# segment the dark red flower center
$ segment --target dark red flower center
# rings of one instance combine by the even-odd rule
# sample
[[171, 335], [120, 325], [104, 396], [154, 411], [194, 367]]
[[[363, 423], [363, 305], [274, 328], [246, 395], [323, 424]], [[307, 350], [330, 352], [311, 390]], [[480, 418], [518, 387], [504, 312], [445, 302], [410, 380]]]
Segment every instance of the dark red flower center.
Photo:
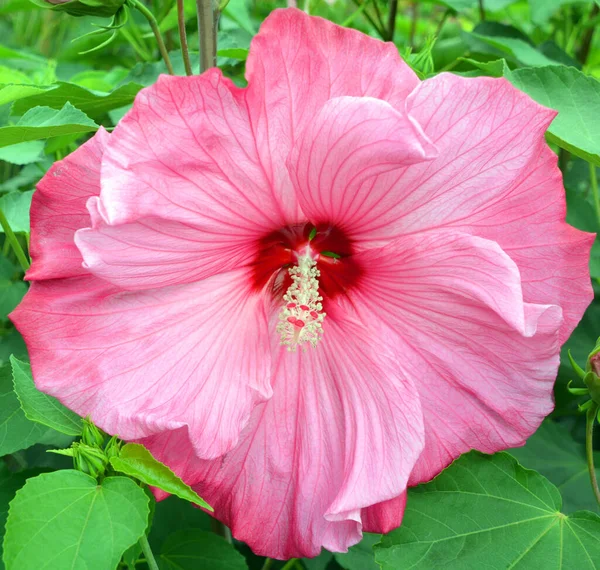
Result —
[[298, 256], [303, 255], [308, 247], [319, 271], [319, 292], [323, 297], [324, 303], [356, 285], [361, 276], [362, 270], [355, 257], [353, 243], [342, 230], [325, 223], [315, 225], [307, 224], [285, 227], [270, 233], [259, 240], [256, 257], [253, 263], [253, 287], [261, 290], [272, 280], [274, 297], [279, 301], [293, 282], [288, 270], [298, 263]]

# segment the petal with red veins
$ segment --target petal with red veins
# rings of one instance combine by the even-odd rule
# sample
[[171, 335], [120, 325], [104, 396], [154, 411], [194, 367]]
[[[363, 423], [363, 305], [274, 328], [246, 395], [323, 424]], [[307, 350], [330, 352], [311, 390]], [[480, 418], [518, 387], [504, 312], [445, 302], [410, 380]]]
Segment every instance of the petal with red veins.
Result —
[[248, 544], [255, 553], [281, 558], [319, 555], [321, 547], [341, 552], [361, 540], [361, 515], [365, 512], [371, 529], [381, 524], [371, 506], [399, 497], [404, 490], [410, 473], [422, 449], [423, 436], [420, 404], [414, 385], [400, 374], [385, 337], [377, 335], [377, 343], [371, 342], [377, 330], [337, 316], [325, 320], [323, 339], [316, 348], [293, 353], [279, 348], [279, 358], [275, 365], [273, 398], [257, 407], [237, 447], [216, 461], [198, 461], [190, 450], [179, 444], [177, 433], [143, 441], [159, 459], [165, 462], [196, 489], [215, 508], [215, 515], [231, 527], [234, 536]]
[[403, 492], [400, 496], [371, 506], [364, 509], [361, 514], [363, 523], [363, 531], [366, 532], [385, 534], [400, 526], [403, 517], [407, 499], [407, 493]]
[[102, 218], [97, 196], [87, 202], [93, 227], [78, 230], [75, 235], [75, 241], [84, 260], [84, 267], [97, 276], [127, 290], [142, 290], [194, 282], [248, 264], [256, 254], [256, 246], [252, 241], [244, 242], [233, 236], [221, 236], [217, 241], [214, 234], [202, 231], [198, 226], [155, 216], [128, 223], [110, 226]]
[[80, 228], [90, 226], [90, 218], [85, 204], [91, 196], [97, 196], [100, 192], [100, 167], [101, 159], [109, 137], [108, 133], [101, 127], [94, 137], [64, 159], [55, 163], [39, 183], [33, 197], [30, 214], [31, 222], [31, 237], [30, 248], [32, 264], [27, 273], [27, 280], [49, 279], [68, 277], [84, 274], [82, 266], [82, 258], [73, 240], [74, 233]]
[[363, 319], [376, 318], [385, 321], [396, 334], [395, 343], [400, 365], [407, 376], [416, 379], [424, 413], [426, 446], [411, 476], [411, 485], [429, 480], [461, 454], [473, 448], [489, 453], [523, 444], [553, 407], [552, 390], [559, 362], [558, 331], [562, 321], [561, 310], [558, 306], [538, 305], [523, 302], [517, 266], [494, 242], [453, 231], [436, 231], [404, 237], [383, 248], [359, 254], [361, 264], [367, 268], [358, 287], [349, 292], [349, 299]]
[[396, 46], [369, 37], [357, 31], [338, 26], [324, 19], [308, 16], [300, 10], [274, 10], [263, 23], [258, 34], [253, 38], [246, 66], [248, 83], [247, 100], [257, 141], [257, 147], [266, 170], [281, 192], [289, 222], [297, 221], [299, 214], [285, 167], [287, 157], [294, 141], [329, 99], [341, 96], [370, 97], [385, 100], [399, 110], [403, 109], [406, 97], [420, 83], [415, 74], [400, 57]]
[[212, 277], [198, 283], [139, 292], [125, 292], [93, 276], [35, 282], [11, 318], [25, 338], [29, 351], [34, 379], [39, 389], [58, 398], [76, 413], [86, 415], [107, 432], [129, 440], [182, 428], [190, 446], [199, 457], [216, 458], [234, 446], [255, 405], [270, 397], [270, 349], [264, 296], [248, 291], [246, 270], [238, 270]]
[[429, 160], [435, 156], [435, 150], [416, 124], [410, 118], [380, 99], [349, 97], [338, 97], [327, 102], [296, 142], [288, 160], [288, 167], [302, 209], [309, 219], [315, 223], [323, 221], [350, 233], [373, 208], [394, 208], [394, 196], [384, 184], [372, 185], [368, 181], [377, 179], [377, 175], [393, 172], [412, 164]]
[[561, 344], [567, 340], [593, 298], [593, 292], [588, 267], [590, 252], [595, 235], [580, 231], [565, 223], [566, 207], [562, 176], [557, 164], [557, 156], [547, 147], [543, 145], [535, 163], [510, 190], [507, 194], [485, 205], [467, 219], [459, 221], [455, 224], [456, 229], [481, 236], [496, 241], [518, 266], [525, 300], [534, 303], [559, 305], [562, 309], [564, 320], [560, 333]]
[[250, 123], [244, 90], [236, 87], [215, 68], [199, 76], [189, 77], [160, 76], [156, 83], [138, 93], [132, 109], [119, 123], [112, 135], [102, 162], [102, 187], [99, 210], [107, 224], [112, 225], [134, 222], [147, 217], [159, 217], [195, 226], [218, 242], [222, 240], [243, 242], [257, 238], [284, 224], [279, 198], [274, 194], [271, 180], [264, 171], [258, 155], [257, 142]]

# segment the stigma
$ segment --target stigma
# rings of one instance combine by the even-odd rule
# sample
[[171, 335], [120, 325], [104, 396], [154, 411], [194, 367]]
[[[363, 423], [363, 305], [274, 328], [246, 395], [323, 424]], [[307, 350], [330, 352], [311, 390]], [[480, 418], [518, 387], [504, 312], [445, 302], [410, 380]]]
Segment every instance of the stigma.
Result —
[[315, 348], [323, 335], [322, 323], [325, 317], [322, 305], [322, 298], [319, 293], [319, 283], [318, 279], [320, 275], [316, 262], [311, 256], [308, 247], [305, 253], [298, 256], [298, 264], [288, 269], [292, 282], [283, 297], [284, 303], [280, 311], [277, 331], [281, 337], [281, 344], [287, 347], [288, 351], [295, 351], [299, 346], [305, 349], [308, 344]]

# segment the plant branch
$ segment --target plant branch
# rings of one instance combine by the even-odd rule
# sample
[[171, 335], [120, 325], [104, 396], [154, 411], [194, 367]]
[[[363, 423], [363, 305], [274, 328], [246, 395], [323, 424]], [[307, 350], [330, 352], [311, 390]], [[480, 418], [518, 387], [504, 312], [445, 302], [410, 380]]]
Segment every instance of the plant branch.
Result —
[[0, 209], [0, 222], [5, 234], [5, 238], [10, 244], [23, 270], [26, 271], [30, 268], [30, 263], [10, 225], [2, 209]]
[[184, 0], [177, 0], [178, 24], [180, 41], [182, 53], [182, 57], [184, 64], [186, 75], [192, 75], [192, 70], [190, 61], [186, 30], [185, 14], [184, 5]]
[[386, 34], [385, 29], [380, 28], [378, 24], [374, 20], [366, 9], [366, 5], [370, 0], [363, 0], [362, 2], [359, 0], [352, 0], [355, 5], [363, 10], [363, 14], [365, 17], [377, 32], [380, 37], [384, 40], [386, 39]]
[[166, 48], [159, 30], [158, 23], [155, 17], [152, 13], [143, 3], [138, 0], [128, 0], [128, 3], [139, 11], [147, 20], [153, 32], [161, 54], [166, 65], [169, 74], [174, 75], [174, 71]]
[[600, 506], [600, 490], [598, 485], [594, 463], [593, 451], [593, 432], [596, 414], [597, 414], [599, 406], [595, 404], [588, 409], [586, 415], [586, 455], [591, 484], [596, 500]]
[[217, 20], [213, 4], [213, 0], [197, 0], [198, 24], [200, 47], [200, 74], [212, 67], [216, 66], [216, 24]]
[[416, 31], [418, 16], [418, 2], [415, 0], [411, 4], [411, 22], [409, 34], [409, 46], [414, 49], [414, 43]]
[[141, 547], [146, 560], [146, 564], [147, 564], [150, 570], [159, 570], [158, 564], [155, 559], [149, 544], [146, 534], [144, 533], [140, 539], [139, 538], [139, 543]]
[[395, 33], [396, 21], [398, 2], [397, 0], [390, 0], [390, 4], [388, 22], [388, 30], [387, 28], [388, 36], [387, 40], [393, 42]]
[[296, 563], [299, 559], [295, 558], [291, 558], [293, 559], [288, 560], [285, 565], [280, 569], [282, 570], [291, 570], [295, 567]]
[[483, 22], [486, 19], [485, 14], [484, 4], [484, 0], [479, 0], [479, 10], [480, 18]]

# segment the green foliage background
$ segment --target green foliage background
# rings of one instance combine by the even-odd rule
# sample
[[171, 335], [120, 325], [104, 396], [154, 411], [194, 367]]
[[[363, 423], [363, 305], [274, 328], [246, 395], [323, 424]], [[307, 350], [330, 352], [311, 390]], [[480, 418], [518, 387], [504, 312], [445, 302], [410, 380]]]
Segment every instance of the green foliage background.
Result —
[[[0, 0], [0, 207], [15, 236], [0, 231], [0, 533], [6, 533], [2, 566], [9, 570], [149, 568], [142, 547], [146, 537], [161, 570], [295, 568], [310, 570], [391, 570], [444, 568], [600, 569], [600, 519], [589, 481], [585, 456], [585, 417], [577, 408], [586, 399], [569, 394], [567, 382], [574, 377], [566, 356], [568, 348], [582, 367], [600, 334], [600, 240], [593, 246], [590, 270], [597, 296], [564, 348], [555, 390], [556, 409], [523, 448], [489, 457], [473, 452], [460, 458], [434, 481], [411, 490], [404, 525], [386, 536], [368, 535], [345, 555], [325, 552], [313, 560], [272, 561], [256, 556], [192, 503], [204, 505], [203, 500], [139, 446], [124, 445], [104, 437], [90, 442], [83, 421], [53, 399], [37, 392], [31, 378], [25, 345], [7, 318], [27, 290], [20, 260], [10, 242], [14, 238], [27, 253], [30, 203], [34, 187], [53, 162], [72, 152], [101, 126], [112, 129], [131, 106], [136, 93], [166, 71], [147, 21], [133, 9], [123, 27], [103, 31], [112, 19], [95, 16], [77, 17], [43, 8], [41, 0]], [[469, 76], [503, 76], [541, 103], [560, 112], [546, 135], [564, 174], [568, 223], [590, 232], [600, 232], [600, 204], [597, 181], [600, 164], [600, 0], [309, 0], [297, 4], [312, 13], [394, 43], [422, 79], [443, 71]], [[222, 12], [218, 36], [218, 64], [238, 85], [245, 85], [244, 67], [251, 39], [270, 11], [286, 2], [269, 0], [230, 0]], [[176, 0], [146, 0], [145, 5], [155, 14], [176, 72], [185, 73], [178, 42]], [[196, 2], [185, 0], [185, 14], [194, 70], [198, 72]], [[156, 504], [146, 485], [157, 485], [174, 495]], [[600, 464], [600, 445], [596, 443], [596, 465]]]

